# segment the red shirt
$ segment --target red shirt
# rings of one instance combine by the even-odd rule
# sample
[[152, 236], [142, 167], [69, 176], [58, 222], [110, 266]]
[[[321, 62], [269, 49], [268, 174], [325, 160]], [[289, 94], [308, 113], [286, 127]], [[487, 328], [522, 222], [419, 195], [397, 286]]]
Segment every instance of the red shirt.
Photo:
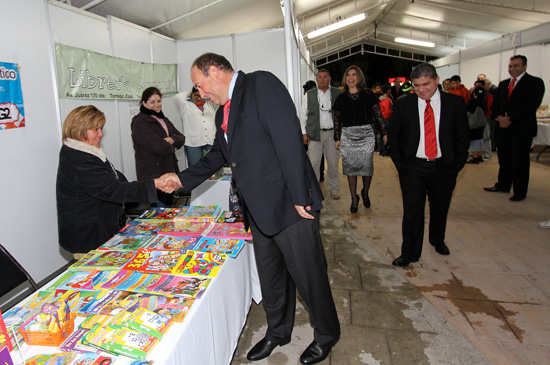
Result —
[[463, 97], [465, 104], [469, 104], [468, 103], [470, 99], [470, 94], [468, 90], [468, 89], [465, 88], [463, 84], [461, 84], [455, 89], [453, 89], [449, 91], [449, 93]]

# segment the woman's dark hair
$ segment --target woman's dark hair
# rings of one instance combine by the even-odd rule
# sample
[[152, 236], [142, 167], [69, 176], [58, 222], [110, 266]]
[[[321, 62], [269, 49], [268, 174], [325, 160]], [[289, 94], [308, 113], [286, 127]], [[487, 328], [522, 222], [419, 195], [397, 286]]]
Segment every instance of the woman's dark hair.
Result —
[[141, 101], [143, 103], [147, 103], [148, 99], [152, 96], [154, 95], [158, 95], [161, 99], [162, 98], [162, 94], [158, 88], [154, 87], [150, 87], [146, 89], [145, 89], [142, 94]]
[[317, 87], [315, 81], [311, 80], [309, 80], [303, 85], [304, 93], [304, 94], [308, 91]]

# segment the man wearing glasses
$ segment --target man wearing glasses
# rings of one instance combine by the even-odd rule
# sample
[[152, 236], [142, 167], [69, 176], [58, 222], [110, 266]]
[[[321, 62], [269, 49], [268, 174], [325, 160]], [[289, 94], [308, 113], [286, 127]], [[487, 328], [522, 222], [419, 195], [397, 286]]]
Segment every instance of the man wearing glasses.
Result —
[[327, 186], [331, 194], [331, 198], [336, 200], [340, 198], [339, 194], [340, 188], [340, 178], [338, 167], [340, 155], [339, 151], [335, 148], [332, 104], [336, 98], [341, 93], [341, 89], [330, 87], [331, 77], [329, 71], [325, 69], [320, 69], [316, 77], [318, 88], [307, 92], [302, 101], [302, 106], [300, 116], [304, 144], [308, 146], [308, 155], [316, 175], [318, 182], [321, 175], [320, 168], [323, 152], [326, 159], [327, 170], [326, 179]]

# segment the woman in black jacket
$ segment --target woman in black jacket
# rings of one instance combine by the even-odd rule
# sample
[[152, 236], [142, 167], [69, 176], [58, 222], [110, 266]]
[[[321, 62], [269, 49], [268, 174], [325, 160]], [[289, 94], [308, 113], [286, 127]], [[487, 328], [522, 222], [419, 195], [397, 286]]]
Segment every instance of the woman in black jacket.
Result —
[[93, 105], [79, 107], [70, 112], [63, 124], [62, 136], [63, 144], [60, 153], [56, 187], [59, 242], [64, 249], [72, 253], [78, 260], [84, 254], [98, 247], [110, 238], [127, 223], [123, 204], [127, 202], [153, 203], [157, 200], [155, 188], [162, 188], [163, 184], [158, 179], [139, 182], [127, 182], [121, 173], [115, 170], [114, 166], [107, 160], [104, 150], [100, 147], [105, 121], [105, 115]]
[[[165, 117], [162, 111], [162, 95], [159, 89], [155, 87], [149, 87], [143, 91], [141, 100], [140, 113], [133, 118], [131, 125], [133, 145], [134, 145], [136, 169], [138, 181], [157, 178], [166, 173], [175, 173], [179, 172], [175, 151], [183, 146], [185, 141], [184, 135], [178, 131], [171, 121]], [[159, 202], [153, 205], [168, 207], [173, 205], [173, 194], [167, 194], [157, 191]]]

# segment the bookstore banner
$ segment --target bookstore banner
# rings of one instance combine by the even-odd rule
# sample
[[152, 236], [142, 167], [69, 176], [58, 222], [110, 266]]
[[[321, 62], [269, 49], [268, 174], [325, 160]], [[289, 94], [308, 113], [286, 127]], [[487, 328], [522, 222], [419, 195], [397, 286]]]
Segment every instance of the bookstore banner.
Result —
[[0, 62], [0, 130], [25, 127], [25, 122], [23, 102], [22, 92], [18, 64], [10, 63]]
[[60, 44], [55, 44], [59, 91], [59, 97], [71, 99], [95, 99], [140, 100], [143, 90], [151, 86], [155, 86], [162, 92], [163, 96], [169, 96], [177, 93], [177, 64], [155, 64], [128, 60]]

